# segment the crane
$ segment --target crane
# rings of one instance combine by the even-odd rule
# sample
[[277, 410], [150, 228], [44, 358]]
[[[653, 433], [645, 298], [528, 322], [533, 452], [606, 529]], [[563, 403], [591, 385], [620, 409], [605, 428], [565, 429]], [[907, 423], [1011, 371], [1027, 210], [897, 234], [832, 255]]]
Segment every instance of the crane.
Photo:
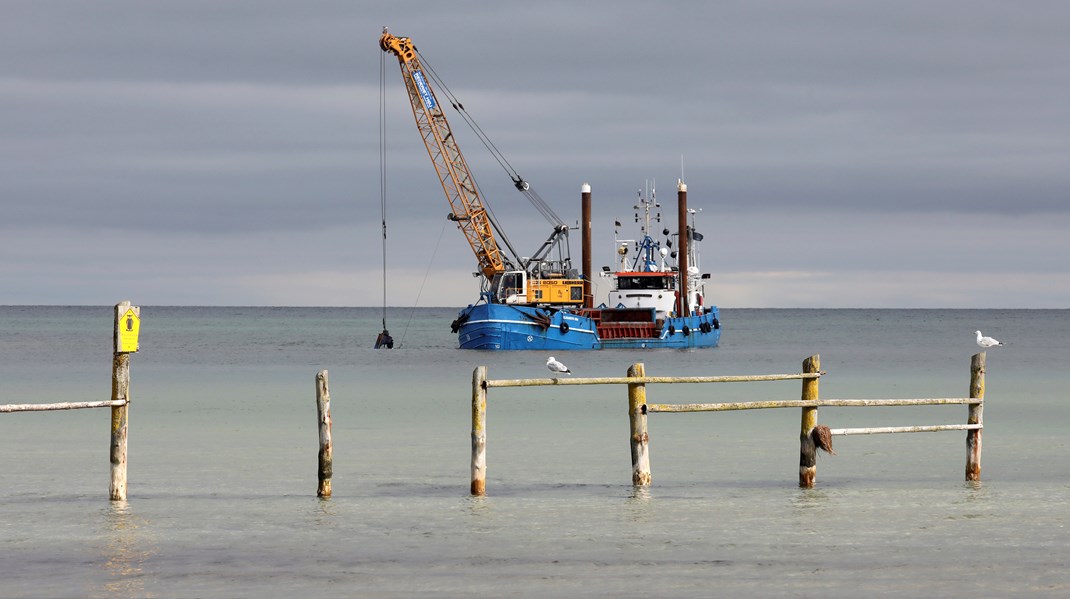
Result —
[[[578, 305], [582, 303], [582, 281], [571, 268], [571, 262], [567, 255], [567, 227], [517, 173], [512, 176], [514, 186], [528, 197], [553, 225], [553, 232], [530, 258], [519, 258], [505, 239], [482, 197], [430, 82], [415, 46], [410, 38], [394, 36], [384, 28], [380, 41], [380, 49], [397, 57], [417, 127], [452, 211], [448, 216], [463, 233], [476, 257], [479, 271], [490, 290], [484, 295], [490, 302], [526, 305]], [[496, 229], [512, 255], [507, 257], [495, 235]], [[555, 247], [563, 257], [556, 261], [546, 259]], [[501, 164], [505, 158], [496, 156]]]

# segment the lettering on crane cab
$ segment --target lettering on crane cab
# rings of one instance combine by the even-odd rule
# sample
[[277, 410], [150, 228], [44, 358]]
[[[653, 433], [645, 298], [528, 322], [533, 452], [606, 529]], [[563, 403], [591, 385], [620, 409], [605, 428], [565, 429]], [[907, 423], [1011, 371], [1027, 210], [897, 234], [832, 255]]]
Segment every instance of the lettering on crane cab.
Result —
[[429, 88], [421, 71], [417, 70], [413, 72], [412, 76], [418, 91], [422, 97], [425, 105], [428, 110], [434, 109], [436, 104], [433, 96]]

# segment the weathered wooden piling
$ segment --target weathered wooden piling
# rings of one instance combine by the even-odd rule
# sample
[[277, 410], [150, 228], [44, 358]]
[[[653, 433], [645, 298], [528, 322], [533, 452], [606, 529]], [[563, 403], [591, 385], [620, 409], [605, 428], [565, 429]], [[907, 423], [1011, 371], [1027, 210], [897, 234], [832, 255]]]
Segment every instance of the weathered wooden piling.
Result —
[[[632, 465], [632, 481], [634, 486], [649, 486], [652, 481], [649, 459], [648, 446], [646, 391], [646, 383], [628, 383], [628, 391], [630, 426], [630, 438]], [[626, 375], [630, 378], [640, 378], [645, 377], [645, 368], [643, 363], [635, 363], [628, 370]]]
[[474, 370], [472, 384], [472, 420], [471, 441], [472, 445], [471, 462], [471, 480], [470, 493], [474, 496], [485, 496], [486, 468], [486, 411], [487, 389], [487, 366], [481, 365]]
[[[124, 502], [127, 498], [127, 464], [130, 387], [129, 352], [137, 350], [136, 332], [133, 319], [139, 318], [140, 308], [131, 306], [128, 300], [115, 305], [115, 319], [114, 323], [112, 385], [111, 401], [113, 402], [111, 416], [110, 462], [110, 478], [109, 495], [111, 500]], [[126, 341], [129, 337], [128, 332], [134, 332], [133, 348]]]
[[[982, 352], [972, 356], [971, 363], [971, 379], [969, 393], [969, 397], [981, 401], [969, 404], [968, 425], [983, 426], [983, 401], [985, 389], [985, 375], [986, 353]], [[981, 467], [982, 428], [968, 429], [966, 438], [967, 458], [964, 478], [968, 481], [980, 481]]]
[[333, 473], [333, 458], [332, 423], [330, 408], [330, 396], [327, 370], [320, 370], [316, 376], [316, 398], [319, 428], [318, 479], [317, 497], [330, 497], [332, 493], [331, 481]]
[[120, 405], [113, 405], [111, 411], [110, 468], [111, 473], [109, 491], [110, 499], [122, 501], [127, 499], [127, 468], [129, 401], [129, 355], [124, 353], [116, 353], [113, 357], [112, 386], [112, 393], [111, 397], [113, 402], [124, 402]]
[[[799, 486], [803, 488], [810, 488], [814, 486], [816, 475], [816, 445], [811, 435], [813, 430], [817, 423], [818, 407], [802, 407], [801, 421], [800, 446]], [[819, 399], [818, 385], [819, 378], [804, 378], [802, 382], [801, 401], [815, 401]], [[802, 362], [802, 373], [820, 373], [820, 355], [812, 355]]]

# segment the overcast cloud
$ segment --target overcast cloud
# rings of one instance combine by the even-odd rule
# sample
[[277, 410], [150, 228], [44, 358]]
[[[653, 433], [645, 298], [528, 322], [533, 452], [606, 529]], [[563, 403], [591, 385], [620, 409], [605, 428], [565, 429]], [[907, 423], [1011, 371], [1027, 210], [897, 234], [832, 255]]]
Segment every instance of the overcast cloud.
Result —
[[[636, 2], [468, 2], [224, 1], [6, 0], [0, 30], [0, 304], [112, 304], [127, 298], [143, 305], [378, 305], [382, 300], [379, 151], [379, 69], [386, 66], [389, 304], [456, 307], [476, 300], [475, 261], [461, 234], [444, 219], [449, 209], [413, 123], [396, 60], [377, 48], [382, 26], [409, 38], [512, 163], [567, 222], [576, 223], [581, 183], [593, 185], [596, 267], [611, 261], [612, 221], [631, 219], [636, 190], [654, 180], [667, 214], [672, 214], [681, 164], [704, 239], [701, 267], [712, 275], [708, 297], [723, 307], [1070, 307], [1070, 5], [1062, 2]], [[457, 116], [448, 112], [454, 131], [496, 215], [521, 254], [535, 249], [551, 232]]]

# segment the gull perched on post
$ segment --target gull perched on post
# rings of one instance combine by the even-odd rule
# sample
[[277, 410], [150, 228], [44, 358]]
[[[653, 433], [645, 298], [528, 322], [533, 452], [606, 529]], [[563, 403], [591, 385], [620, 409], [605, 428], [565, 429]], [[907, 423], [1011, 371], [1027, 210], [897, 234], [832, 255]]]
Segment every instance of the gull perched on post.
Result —
[[551, 372], [555, 373], [566, 373], [570, 375], [572, 374], [570, 369], [562, 363], [558, 361], [551, 355], [546, 362], [546, 366]]
[[991, 337], [982, 336], [982, 332], [978, 330], [976, 333], [976, 341], [977, 345], [981, 347], [986, 349], [995, 346], [1001, 346], [1004, 344]]

